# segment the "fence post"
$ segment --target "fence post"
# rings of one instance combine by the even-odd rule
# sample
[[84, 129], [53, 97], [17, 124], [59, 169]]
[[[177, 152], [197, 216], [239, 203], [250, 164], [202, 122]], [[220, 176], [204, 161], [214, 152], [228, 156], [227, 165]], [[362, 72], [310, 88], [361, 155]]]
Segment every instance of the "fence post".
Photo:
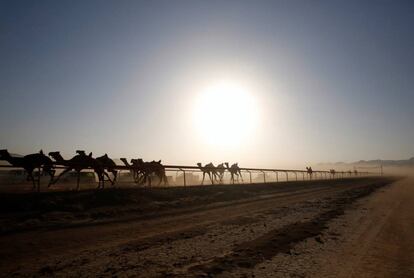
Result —
[[289, 181], [288, 173], [289, 172], [285, 171], [286, 177], [286, 181]]
[[252, 184], [252, 177], [251, 172], [252, 171], [246, 170], [249, 174], [250, 184]]
[[186, 171], [181, 168], [178, 169], [181, 170], [183, 173], [183, 177], [184, 187], [186, 187]]

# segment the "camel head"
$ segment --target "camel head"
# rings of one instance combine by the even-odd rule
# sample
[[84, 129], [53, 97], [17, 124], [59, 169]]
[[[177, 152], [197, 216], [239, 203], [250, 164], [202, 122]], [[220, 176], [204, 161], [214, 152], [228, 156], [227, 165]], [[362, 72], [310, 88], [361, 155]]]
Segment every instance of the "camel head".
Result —
[[57, 161], [61, 159], [61, 156], [59, 151], [54, 151], [56, 152], [49, 152], [49, 153], [48, 155]]
[[[120, 158], [120, 159], [126, 166], [130, 166], [130, 165], [127, 160], [126, 158]], [[132, 162], [131, 160], [131, 164], [134, 164]]]
[[0, 150], [0, 159], [5, 159], [6, 157], [10, 157], [10, 155], [7, 149], [4, 149]]
[[75, 152], [79, 155], [86, 156], [86, 154], [84, 150], [78, 150]]
[[202, 167], [202, 165], [200, 162], [198, 163], [197, 164], [198, 167]]
[[223, 163], [225, 164], [228, 169], [229, 167], [229, 163], [227, 162]]

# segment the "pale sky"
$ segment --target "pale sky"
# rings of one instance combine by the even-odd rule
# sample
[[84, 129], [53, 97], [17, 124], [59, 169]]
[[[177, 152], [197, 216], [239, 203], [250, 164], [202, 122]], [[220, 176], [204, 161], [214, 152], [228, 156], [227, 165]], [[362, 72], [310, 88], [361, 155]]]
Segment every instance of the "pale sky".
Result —
[[[71, 157], [78, 148], [99, 155], [106, 153], [113, 157], [140, 157], [146, 160], [160, 159], [169, 164], [194, 164], [198, 162], [236, 162], [245, 167], [290, 167], [330, 161], [353, 161], [363, 159], [399, 159], [414, 156], [414, 4], [410, 1], [125, 1], [8, 1], [0, 0], [0, 149], [6, 148], [15, 153], [28, 154], [42, 149], [46, 152], [60, 150], [65, 157]], [[231, 84], [229, 90], [219, 84]]]

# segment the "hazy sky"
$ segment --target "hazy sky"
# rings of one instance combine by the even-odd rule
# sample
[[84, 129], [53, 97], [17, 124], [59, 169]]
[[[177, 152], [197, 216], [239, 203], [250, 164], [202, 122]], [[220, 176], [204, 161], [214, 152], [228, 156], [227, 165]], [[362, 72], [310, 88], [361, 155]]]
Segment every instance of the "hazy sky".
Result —
[[[105, 152], [115, 157], [141, 157], [146, 160], [161, 159], [167, 163], [183, 163], [237, 161], [243, 166], [285, 167], [323, 161], [350, 161], [362, 159], [393, 159], [412, 157], [414, 153], [414, 7], [413, 1], [212, 1], [15, 1], [0, 0], [0, 146], [16, 153], [30, 153], [42, 148], [46, 151], [61, 150], [68, 158], [77, 149], [85, 149], [99, 155]], [[222, 79], [246, 88], [253, 97], [259, 111], [255, 126], [237, 148], [208, 144], [197, 133], [197, 122], [193, 118], [198, 94]], [[230, 109], [210, 132], [219, 139], [224, 126], [232, 126], [239, 116]]]

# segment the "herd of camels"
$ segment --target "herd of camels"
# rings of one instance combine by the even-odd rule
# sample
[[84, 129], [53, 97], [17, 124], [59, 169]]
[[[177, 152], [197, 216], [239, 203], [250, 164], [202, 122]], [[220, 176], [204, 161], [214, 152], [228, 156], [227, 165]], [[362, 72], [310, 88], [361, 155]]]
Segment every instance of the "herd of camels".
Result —
[[[27, 181], [32, 181], [34, 189], [40, 186], [40, 174], [41, 172], [50, 176], [49, 187], [57, 182], [62, 176], [71, 171], [77, 172], [77, 191], [80, 187], [80, 181], [81, 171], [87, 169], [92, 169], [96, 174], [98, 178], [98, 188], [104, 188], [105, 181], [109, 181], [113, 186], [116, 180], [118, 172], [116, 169], [116, 163], [106, 154], [102, 156], [94, 158], [91, 153], [87, 154], [81, 150], [76, 151], [76, 155], [66, 161], [58, 151], [49, 153], [49, 156], [45, 155], [42, 150], [37, 153], [31, 154], [24, 156], [13, 156], [6, 150], [0, 150], [0, 160], [4, 160], [15, 167], [23, 168], [27, 174]], [[166, 174], [165, 167], [161, 164], [161, 160], [157, 161], [146, 162], [141, 159], [131, 159], [129, 163], [125, 157], [120, 160], [130, 169], [135, 183], [142, 185], [147, 183], [150, 187], [153, 177], [158, 178], [158, 186], [163, 182], [168, 186], [168, 180]], [[243, 180], [241, 170], [237, 163], [230, 166], [227, 162], [215, 166], [211, 163], [204, 165], [197, 163], [198, 167], [203, 174], [201, 185], [203, 183], [207, 174], [212, 184], [215, 182], [222, 182], [226, 170], [230, 173], [232, 182]], [[57, 165], [65, 167], [59, 175], [55, 177], [56, 170], [53, 166]], [[35, 179], [34, 170], [39, 169], [39, 174]], [[112, 178], [107, 174], [112, 172]]]
[[[40, 187], [40, 173], [46, 174], [50, 176], [48, 187], [54, 184], [67, 173], [71, 171], [75, 171], [77, 175], [77, 191], [80, 187], [81, 170], [92, 169], [96, 174], [98, 178], [98, 188], [104, 188], [105, 181], [109, 181], [114, 186], [118, 173], [116, 163], [106, 154], [102, 156], [94, 158], [91, 153], [87, 154], [82, 150], [76, 151], [76, 155], [68, 160], [64, 159], [59, 151], [50, 152], [48, 156], [44, 154], [42, 150], [37, 153], [31, 154], [24, 156], [13, 156], [5, 149], [0, 151], [0, 160], [4, 160], [15, 167], [23, 168], [27, 174], [27, 181], [32, 181], [34, 189]], [[162, 183], [168, 185], [165, 167], [161, 164], [161, 160], [157, 161], [146, 162], [141, 159], [131, 159], [129, 163], [126, 158], [119, 159], [127, 166], [131, 173], [135, 183], [141, 185], [147, 184], [150, 186], [154, 177], [158, 179], [158, 186]], [[228, 162], [214, 166], [212, 162], [205, 165], [197, 163], [198, 168], [203, 174], [201, 184], [203, 184], [207, 174], [212, 184], [216, 182], [222, 183], [226, 170], [230, 173], [231, 183], [239, 182], [239, 178], [243, 182], [241, 169], [236, 162], [230, 166]], [[55, 177], [56, 171], [54, 165], [63, 166], [64, 170], [60, 174]], [[311, 180], [313, 172], [312, 167], [306, 167], [306, 171]], [[34, 172], [37, 168], [39, 173], [35, 179]], [[335, 170], [331, 169], [330, 174], [335, 175]], [[112, 172], [112, 178], [107, 174]], [[356, 169], [353, 173], [357, 174]]]

